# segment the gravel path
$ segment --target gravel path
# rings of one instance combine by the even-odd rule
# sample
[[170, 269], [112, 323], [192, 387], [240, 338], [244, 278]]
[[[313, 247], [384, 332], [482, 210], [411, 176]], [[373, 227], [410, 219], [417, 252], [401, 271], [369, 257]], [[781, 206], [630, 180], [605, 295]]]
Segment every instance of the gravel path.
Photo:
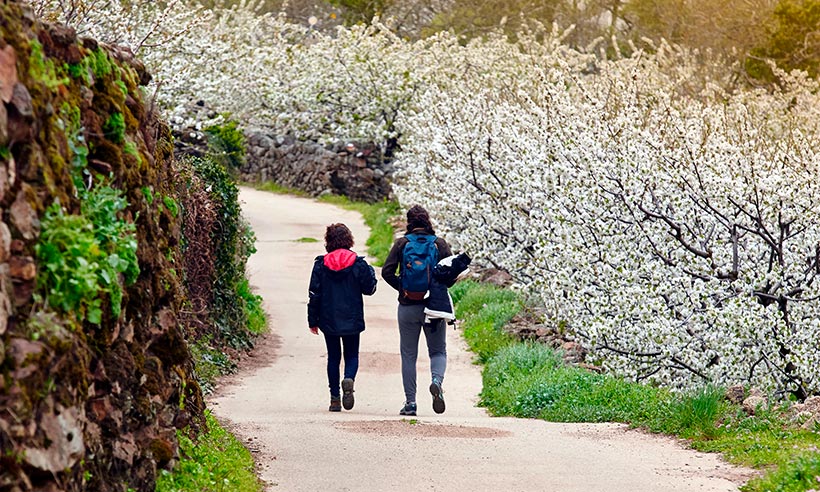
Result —
[[[538, 491], [682, 492], [733, 491], [749, 477], [749, 471], [724, 464], [717, 456], [687, 450], [672, 439], [650, 435], [615, 424], [560, 424], [534, 420], [490, 417], [476, 404], [481, 387], [480, 368], [472, 362], [458, 331], [448, 329], [448, 368], [445, 381], [447, 413], [434, 415], [426, 383], [429, 372], [425, 350], [421, 350], [419, 362], [419, 416], [413, 420], [397, 415], [403, 400], [398, 349], [395, 292], [380, 278], [377, 294], [365, 302], [367, 329], [362, 336], [360, 370], [356, 383], [356, 406], [351, 412], [329, 413], [323, 340], [309, 332], [306, 325], [307, 288], [313, 257], [324, 252], [321, 240], [327, 224], [344, 221], [351, 229], [358, 244], [353, 248], [362, 253], [368, 233], [359, 215], [308, 199], [241, 189], [244, 213], [256, 231], [258, 252], [248, 261], [251, 281], [265, 300], [273, 334], [260, 344], [241, 372], [230, 378], [210, 400], [211, 408], [253, 451], [269, 491]], [[298, 242], [302, 238], [315, 238], [320, 242]]]

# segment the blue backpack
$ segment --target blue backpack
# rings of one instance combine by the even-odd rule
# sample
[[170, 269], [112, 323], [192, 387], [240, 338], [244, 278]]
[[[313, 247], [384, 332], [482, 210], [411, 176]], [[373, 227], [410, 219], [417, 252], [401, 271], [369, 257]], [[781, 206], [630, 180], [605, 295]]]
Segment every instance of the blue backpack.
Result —
[[401, 283], [402, 291], [405, 297], [412, 300], [423, 300], [429, 288], [433, 269], [438, 262], [438, 250], [435, 244], [436, 235], [409, 234], [405, 236], [409, 241], [404, 247], [403, 252], [401, 271]]

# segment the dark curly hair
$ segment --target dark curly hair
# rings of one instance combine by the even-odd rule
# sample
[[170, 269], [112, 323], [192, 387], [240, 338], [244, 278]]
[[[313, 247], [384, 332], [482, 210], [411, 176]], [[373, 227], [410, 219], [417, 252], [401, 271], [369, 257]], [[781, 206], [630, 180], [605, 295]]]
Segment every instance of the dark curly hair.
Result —
[[325, 234], [325, 248], [328, 253], [338, 249], [351, 249], [354, 244], [353, 236], [349, 228], [345, 224], [339, 223], [328, 225]]
[[430, 220], [428, 212], [421, 205], [415, 205], [409, 209], [407, 213], [407, 231], [409, 232], [421, 228], [426, 230], [430, 235], [435, 233]]

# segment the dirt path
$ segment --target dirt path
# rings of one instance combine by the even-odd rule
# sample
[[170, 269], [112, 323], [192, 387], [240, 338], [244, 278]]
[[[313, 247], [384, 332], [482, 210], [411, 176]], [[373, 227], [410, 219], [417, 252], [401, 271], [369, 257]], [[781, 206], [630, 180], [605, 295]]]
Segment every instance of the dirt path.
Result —
[[362, 337], [360, 370], [356, 383], [356, 406], [351, 412], [329, 413], [323, 340], [309, 333], [306, 324], [307, 289], [313, 257], [323, 253], [323, 242], [296, 242], [301, 238], [321, 239], [326, 225], [342, 221], [350, 227], [357, 241], [356, 251], [361, 251], [368, 232], [359, 215], [311, 200], [242, 189], [243, 210], [256, 232], [258, 252], [249, 260], [250, 279], [264, 298], [277, 343], [266, 342], [253, 358], [254, 364], [232, 379], [210, 402], [217, 418], [230, 424], [238, 436], [254, 450], [269, 491], [539, 491], [699, 491], [735, 491], [748, 472], [723, 464], [717, 456], [689, 451], [671, 440], [609, 424], [557, 424], [540, 421], [490, 417], [475, 405], [481, 387], [480, 368], [472, 363], [458, 332], [448, 330], [449, 363], [445, 381], [447, 413], [434, 415], [426, 385], [429, 372], [425, 350], [421, 350], [419, 365], [419, 416], [412, 420], [397, 416], [403, 400], [395, 316], [396, 304], [394, 291], [380, 279], [376, 296], [366, 299], [367, 328]]

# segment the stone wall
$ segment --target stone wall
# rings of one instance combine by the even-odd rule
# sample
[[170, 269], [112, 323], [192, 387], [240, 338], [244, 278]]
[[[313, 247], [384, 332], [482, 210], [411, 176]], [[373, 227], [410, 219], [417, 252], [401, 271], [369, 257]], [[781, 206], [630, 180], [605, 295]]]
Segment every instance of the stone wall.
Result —
[[[143, 100], [140, 86], [150, 82], [150, 76], [130, 52], [77, 37], [73, 29], [40, 23], [23, 0], [0, 1], [0, 355], [0, 492], [48, 491], [153, 492], [158, 468], [171, 466], [177, 454], [177, 430], [201, 419], [204, 410], [183, 328], [176, 317], [186, 300], [176, 260], [180, 250], [180, 221], [171, 206], [175, 191], [170, 130]], [[46, 209], [56, 202], [67, 216], [82, 216], [79, 187], [109, 186], [120, 191], [128, 204], [119, 219], [135, 224], [139, 276], [122, 290], [121, 312], [114, 313], [106, 293], [96, 322], [58, 305], [51, 305], [41, 280], [56, 263], [40, 264], [38, 253]], [[64, 250], [62, 258], [85, 258], [79, 248]]]
[[341, 142], [326, 146], [310, 141], [299, 141], [291, 137], [274, 136], [262, 131], [247, 132], [247, 146], [246, 163], [240, 170], [241, 180], [248, 182], [273, 182], [285, 187], [303, 191], [313, 196], [327, 194], [342, 195], [354, 200], [372, 203], [391, 197], [390, 179], [393, 167], [384, 161], [379, 147], [371, 143], [351, 142]]

